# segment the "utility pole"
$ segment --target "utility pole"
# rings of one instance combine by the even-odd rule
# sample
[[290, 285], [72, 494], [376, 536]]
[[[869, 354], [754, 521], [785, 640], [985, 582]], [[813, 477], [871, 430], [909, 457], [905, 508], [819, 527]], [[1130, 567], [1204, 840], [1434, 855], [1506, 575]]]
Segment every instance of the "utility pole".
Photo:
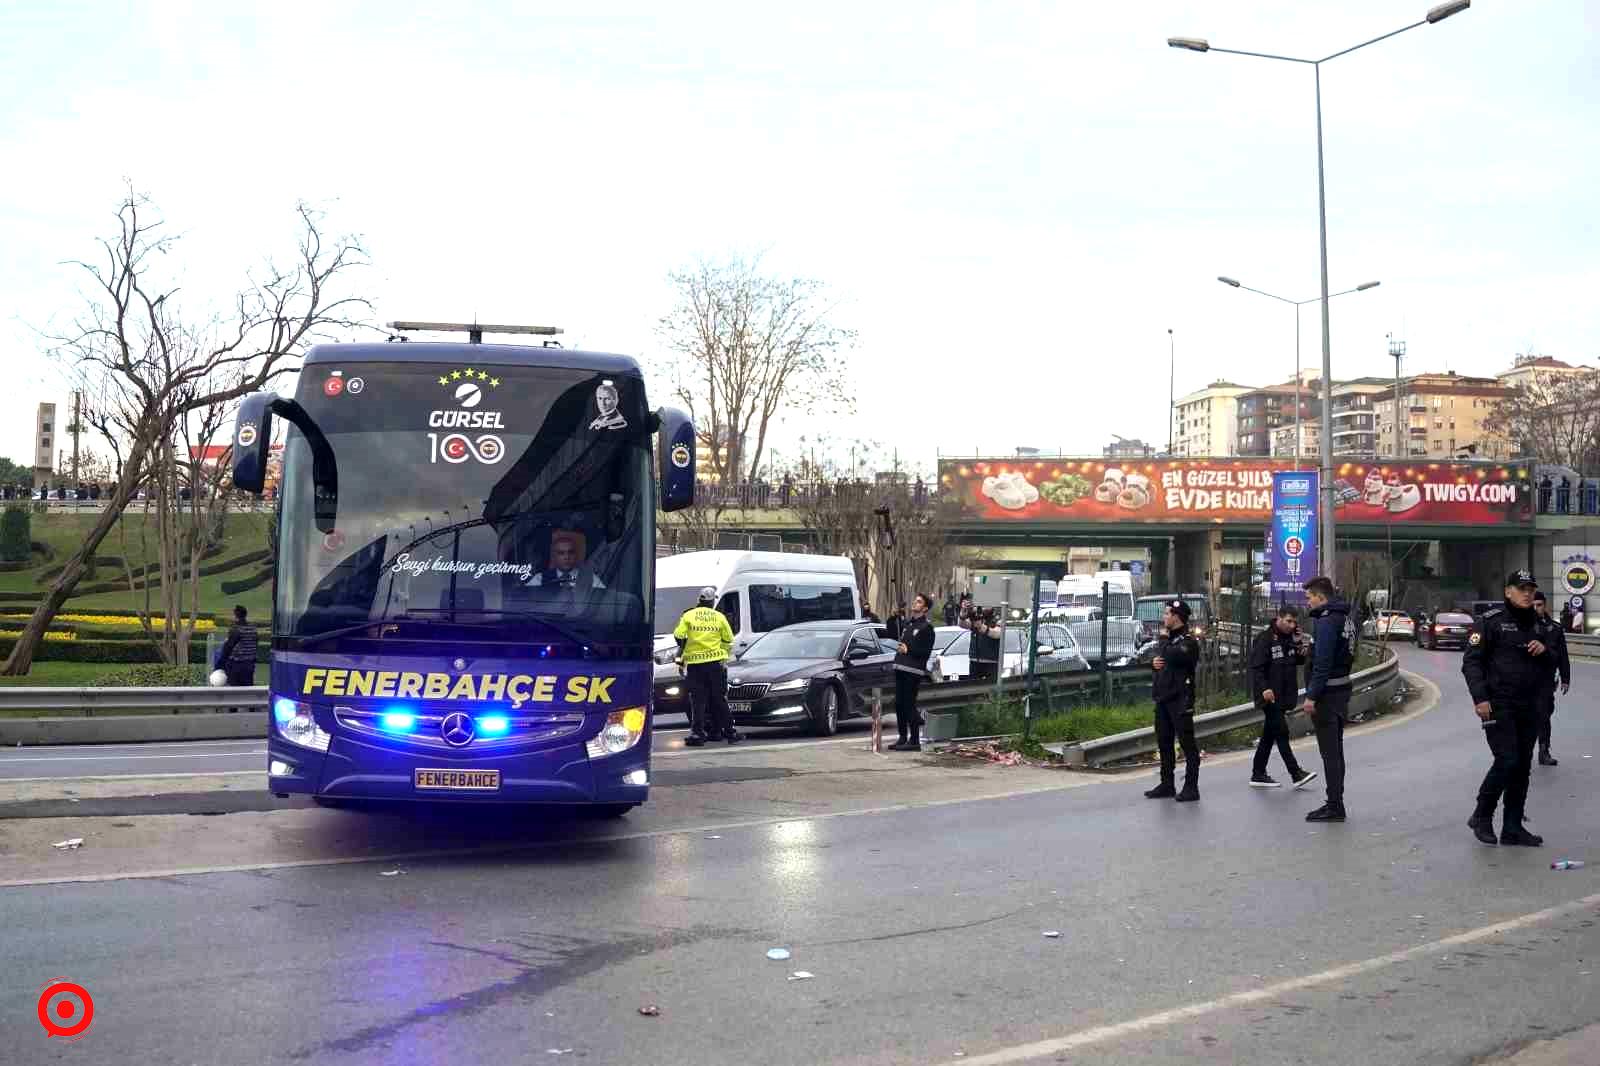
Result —
[[1169, 459], [1172, 455], [1174, 443], [1175, 411], [1175, 346], [1174, 331], [1169, 327], [1169, 440], [1167, 452]]
[[1405, 434], [1403, 434], [1401, 419], [1402, 403], [1401, 364], [1406, 348], [1405, 341], [1393, 341], [1392, 334], [1387, 334], [1389, 354], [1395, 361], [1394, 395], [1395, 427], [1396, 438], [1395, 447], [1395, 457], [1397, 461], [1402, 461], [1406, 458], [1407, 444], [1403, 437], [1409, 433], [1409, 414], [1405, 420]]

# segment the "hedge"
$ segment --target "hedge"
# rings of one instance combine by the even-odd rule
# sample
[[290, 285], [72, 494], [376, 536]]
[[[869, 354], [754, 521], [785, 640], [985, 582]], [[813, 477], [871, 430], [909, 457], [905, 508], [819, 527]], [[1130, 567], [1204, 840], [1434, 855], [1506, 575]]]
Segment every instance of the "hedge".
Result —
[[31, 519], [28, 511], [21, 506], [8, 506], [0, 516], [0, 560], [27, 562], [31, 546]]
[[271, 580], [274, 571], [272, 567], [266, 567], [252, 576], [239, 581], [226, 581], [221, 583], [221, 592], [226, 595], [233, 595], [253, 589]]
[[[85, 567], [96, 566], [115, 567], [120, 568], [125, 560], [120, 556], [94, 556], [92, 560], [85, 560]], [[50, 567], [40, 572], [36, 578], [36, 583], [43, 585], [52, 581], [64, 571], [66, 563]]]
[[197, 681], [192, 667], [160, 663], [136, 665], [101, 675], [87, 682], [88, 687], [183, 687], [196, 685]]
[[[162, 658], [156, 646], [149, 641], [123, 640], [80, 640], [41, 642], [35, 653], [34, 661], [118, 663], [161, 663]], [[190, 642], [190, 663], [207, 666], [204, 638]], [[15, 636], [0, 634], [0, 657], [9, 656], [16, 643]], [[257, 663], [270, 662], [270, 648], [265, 640], [258, 643]]]
[[[225, 572], [260, 560], [270, 554], [263, 549], [212, 565], [199, 567], [199, 575], [203, 577]], [[90, 585], [80, 585], [74, 588], [72, 596], [129, 591], [129, 584], [125, 577], [120, 581]], [[157, 578], [133, 581], [132, 591], [143, 591], [146, 587], [159, 588], [162, 582]], [[136, 577], [156, 567], [152, 565], [136, 568], [132, 571]], [[187, 580], [187, 571], [182, 576]]]

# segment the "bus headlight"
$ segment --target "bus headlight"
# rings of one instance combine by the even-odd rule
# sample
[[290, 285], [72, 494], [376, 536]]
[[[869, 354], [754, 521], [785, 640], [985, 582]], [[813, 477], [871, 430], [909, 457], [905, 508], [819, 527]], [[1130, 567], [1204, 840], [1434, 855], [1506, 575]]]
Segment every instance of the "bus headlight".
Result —
[[272, 703], [273, 719], [279, 735], [291, 743], [317, 751], [327, 752], [332, 737], [320, 728], [316, 722], [310, 705], [284, 697], [276, 697]]
[[587, 742], [586, 749], [590, 758], [600, 758], [621, 753], [636, 745], [644, 733], [647, 723], [645, 708], [635, 707], [611, 713], [599, 734]]

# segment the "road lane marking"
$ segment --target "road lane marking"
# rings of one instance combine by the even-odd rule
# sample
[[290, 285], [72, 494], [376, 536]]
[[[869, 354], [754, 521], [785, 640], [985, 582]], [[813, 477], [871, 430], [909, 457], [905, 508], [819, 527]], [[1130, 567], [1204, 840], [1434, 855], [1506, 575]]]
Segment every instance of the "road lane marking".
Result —
[[1145, 1015], [1128, 1021], [1087, 1029], [1057, 1037], [1015, 1046], [980, 1055], [971, 1055], [949, 1060], [948, 1066], [999, 1066], [1051, 1056], [1109, 1042], [1222, 1011], [1276, 1000], [1287, 994], [1331, 984], [1578, 913], [1600, 905], [1600, 892], [1583, 898], [1420, 945], [1232, 995]]
[[20, 757], [0, 759], [0, 767], [14, 763], [67, 761], [67, 762], [108, 761], [135, 761], [153, 759], [178, 759], [215, 758], [253, 756], [263, 756], [267, 754], [265, 749], [244, 751], [196, 753], [77, 756], [64, 756]]

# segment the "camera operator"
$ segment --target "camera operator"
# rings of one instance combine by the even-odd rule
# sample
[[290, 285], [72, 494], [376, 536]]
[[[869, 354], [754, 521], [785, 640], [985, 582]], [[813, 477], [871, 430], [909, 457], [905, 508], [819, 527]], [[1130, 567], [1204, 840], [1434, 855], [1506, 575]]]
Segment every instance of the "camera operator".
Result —
[[972, 632], [971, 649], [972, 678], [976, 681], [993, 681], [997, 678], [1000, 659], [1000, 639], [1003, 633], [994, 609], [969, 605], [967, 612], [962, 615], [962, 624]]

